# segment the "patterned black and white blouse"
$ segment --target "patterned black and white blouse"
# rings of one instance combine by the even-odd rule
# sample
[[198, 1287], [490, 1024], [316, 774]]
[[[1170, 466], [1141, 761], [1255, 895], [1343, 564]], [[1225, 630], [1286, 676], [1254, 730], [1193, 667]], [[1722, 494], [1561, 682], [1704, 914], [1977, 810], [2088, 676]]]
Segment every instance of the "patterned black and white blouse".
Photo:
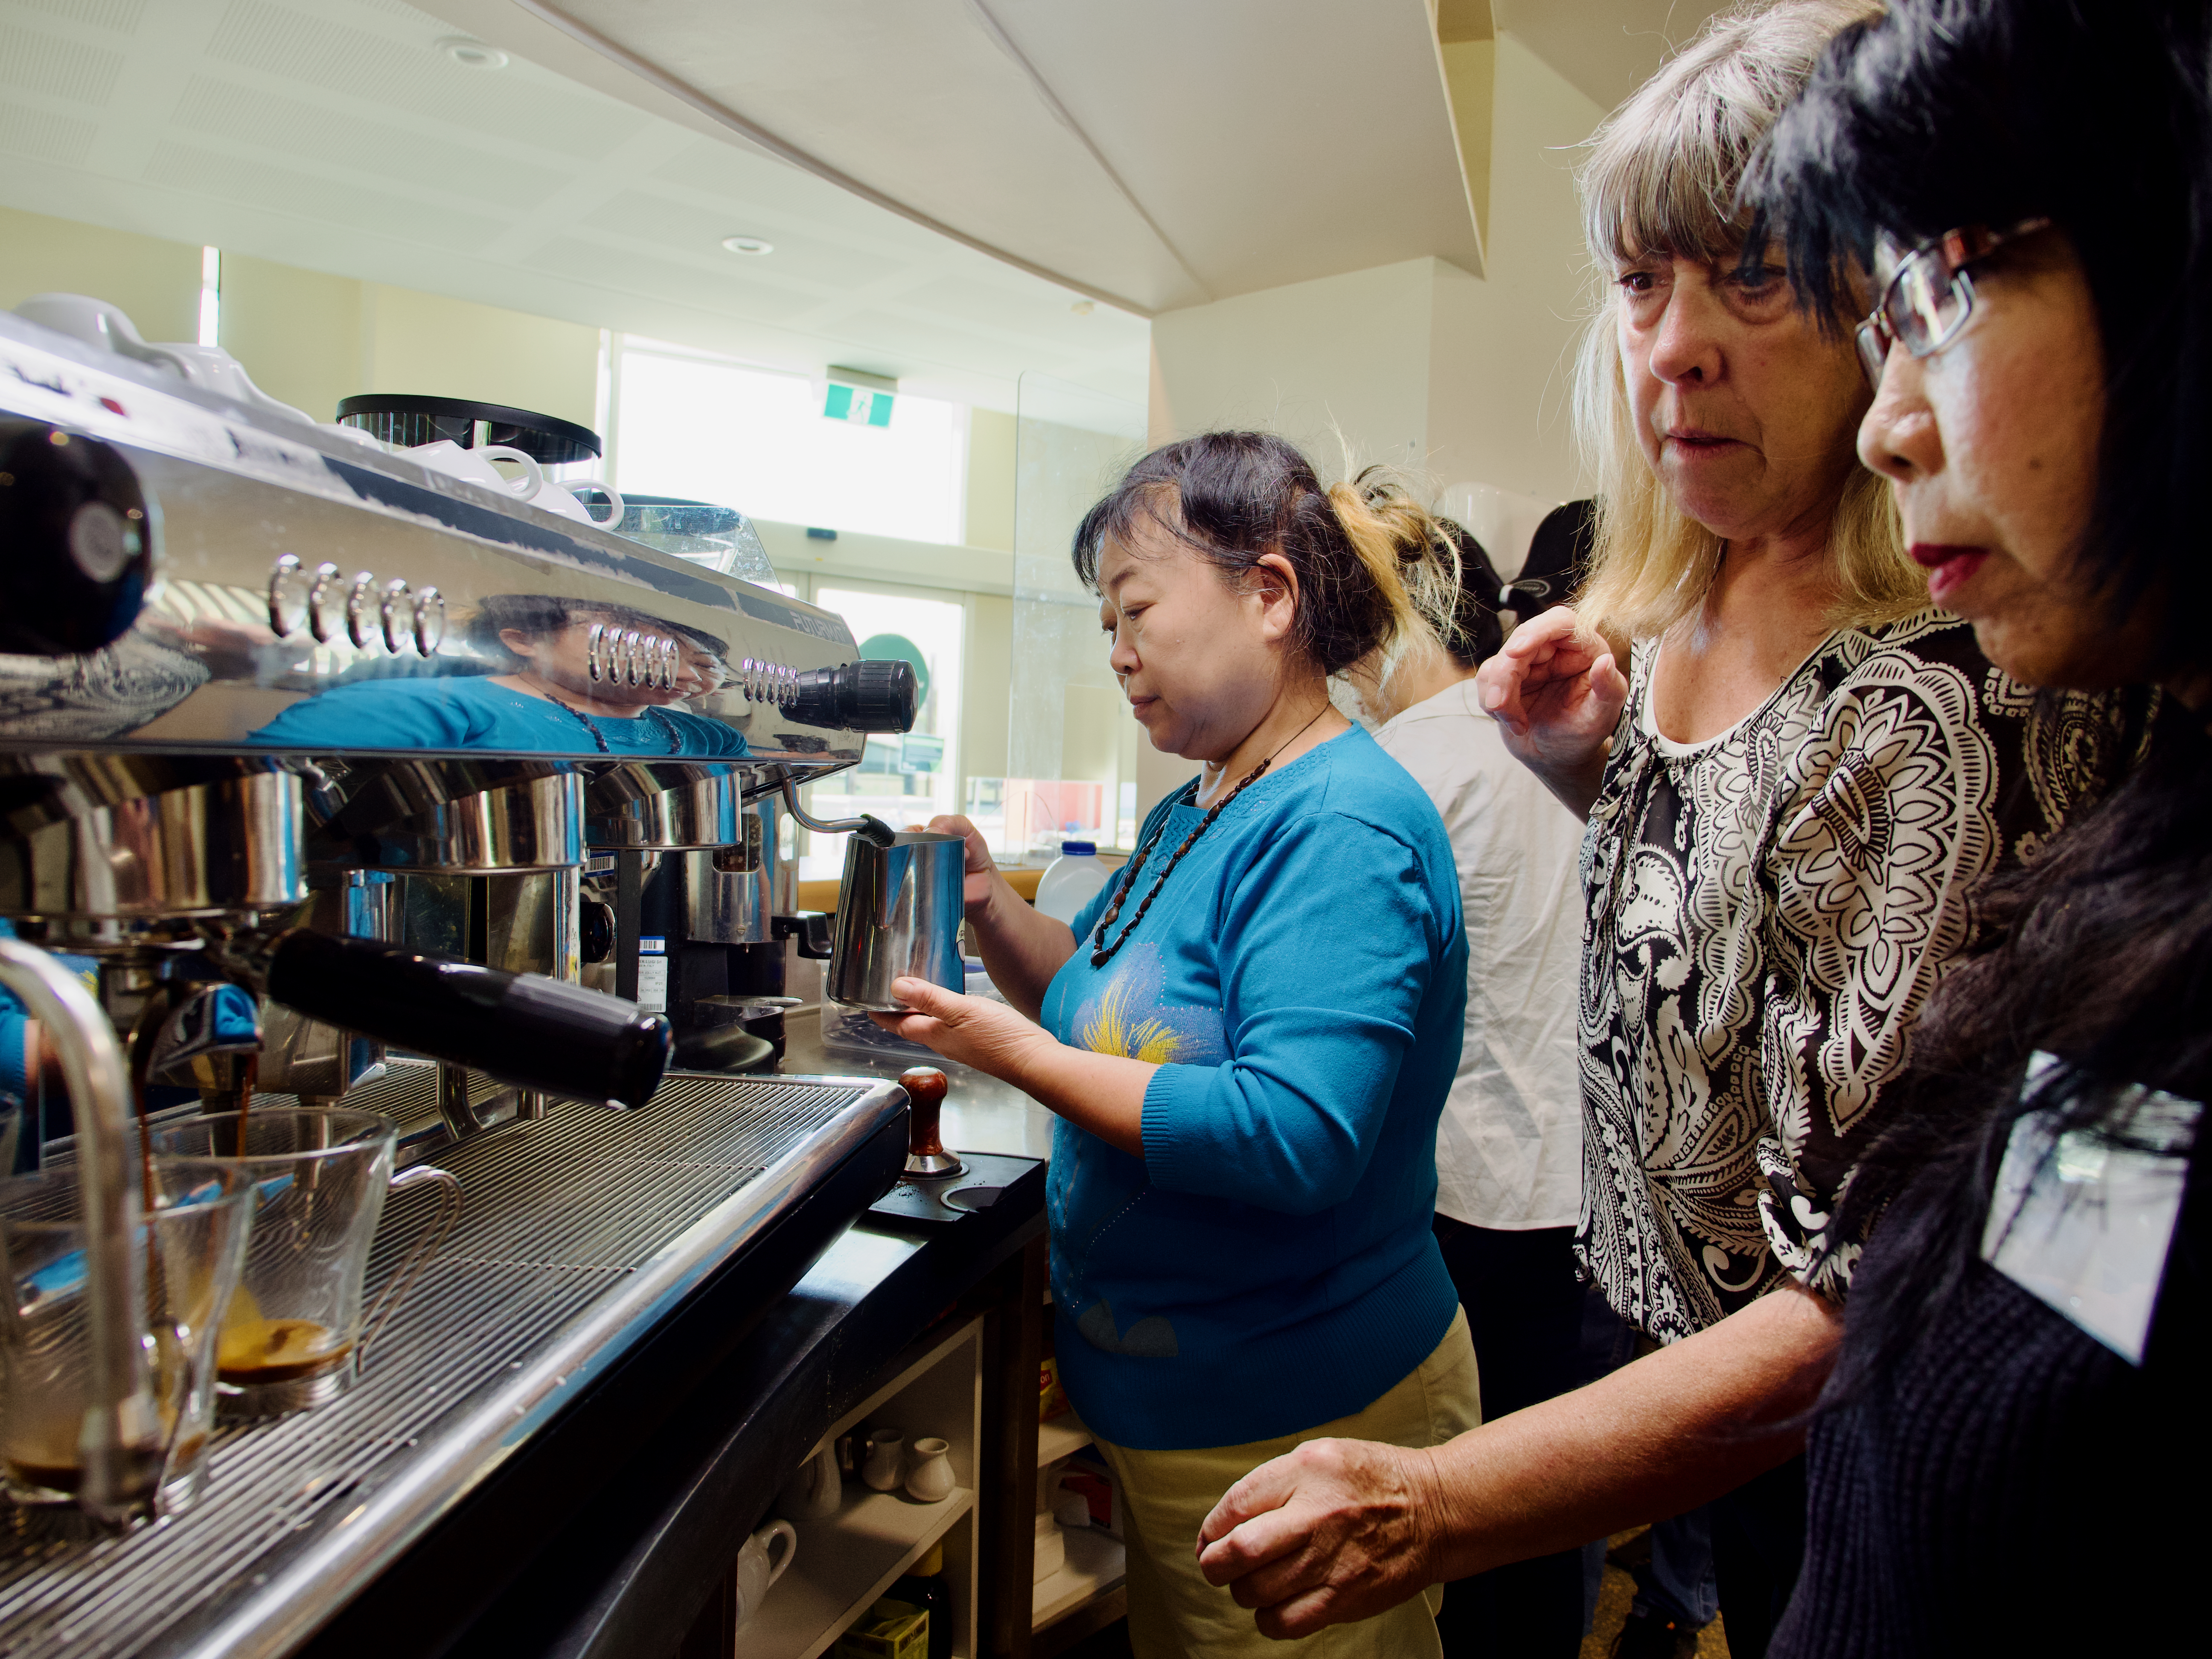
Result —
[[1754, 712], [1718, 738], [1688, 746], [1660, 737], [1649, 714], [1653, 651], [1633, 652], [1630, 693], [1583, 843], [1583, 872], [1589, 916], [1579, 994], [1585, 1176], [1577, 1252], [1615, 1310], [1650, 1337], [1670, 1342], [1711, 1325], [1791, 1274], [1837, 1298], [1845, 1291], [1859, 1243], [1826, 1237], [1836, 1198], [1881, 1123], [1881, 1091], [1905, 1066], [1911, 1028], [1946, 965], [1974, 941], [1974, 888], [1993, 868], [2032, 856], [2100, 779], [2124, 769], [2145, 729], [2144, 694], [2064, 696], [2039, 708], [2033, 692], [1987, 663], [1966, 623], [1931, 610], [1889, 625], [1838, 630]]

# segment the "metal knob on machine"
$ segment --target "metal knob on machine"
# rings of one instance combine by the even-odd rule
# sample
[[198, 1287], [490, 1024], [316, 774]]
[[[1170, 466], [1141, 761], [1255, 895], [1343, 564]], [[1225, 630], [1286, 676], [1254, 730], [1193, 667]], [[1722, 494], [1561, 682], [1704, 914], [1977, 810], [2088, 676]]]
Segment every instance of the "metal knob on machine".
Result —
[[28, 655], [84, 655], [112, 643], [131, 629], [154, 577], [155, 516], [153, 503], [122, 454], [106, 443], [38, 421], [0, 420], [0, 653]]
[[965, 1173], [966, 1165], [958, 1157], [945, 1151], [941, 1141], [940, 1111], [950, 1085], [945, 1072], [934, 1067], [916, 1066], [902, 1073], [897, 1081], [908, 1095], [910, 1109], [908, 1150], [904, 1169], [908, 1178], [947, 1178]]

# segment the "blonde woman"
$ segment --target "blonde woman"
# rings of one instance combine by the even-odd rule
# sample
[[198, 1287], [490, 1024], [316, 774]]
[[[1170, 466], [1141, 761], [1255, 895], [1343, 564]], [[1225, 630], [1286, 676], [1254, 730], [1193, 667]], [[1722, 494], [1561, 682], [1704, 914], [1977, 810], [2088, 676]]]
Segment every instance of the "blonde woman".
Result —
[[[1018, 900], [964, 818], [931, 826], [969, 836], [968, 919], [1007, 1006], [898, 981], [915, 1015], [877, 1017], [892, 1030], [1015, 1084], [1057, 1114], [1048, 1198], [1058, 1362], [1069, 1395], [1115, 1473], [1125, 1500], [1131, 1645], [1142, 1658], [1283, 1652], [1197, 1570], [1191, 1540], [1221, 1492], [1257, 1465], [1314, 1436], [1352, 1434], [1415, 1448], [1439, 1444], [1479, 1420], [1474, 1351], [1432, 1232], [1437, 1127], [1461, 1047], [1467, 955], [1452, 850], [1436, 809], [1407, 771], [1330, 705], [1328, 678], [1424, 629], [1414, 611], [1421, 589], [1456, 587], [1456, 568], [1425, 514], [1401, 497], [1340, 483], [1325, 490], [1294, 447], [1264, 433], [1211, 433], [1170, 445], [1139, 460], [1088, 517], [1073, 550], [1077, 571], [1097, 592], [1111, 665], [1155, 748], [1202, 762], [1201, 775], [1150, 814], [1130, 864], [1068, 927]], [[1405, 1659], [1442, 1651], [1431, 1607], [1415, 1598], [1293, 1650]]]
[[[1804, 1531], [1802, 1412], [1829, 1366], [1857, 1242], [1827, 1236], [1843, 1186], [1883, 1123], [1884, 1095], [1905, 1066], [1911, 1026], [1943, 971], [1974, 939], [1974, 886], [2050, 837], [2130, 744], [2116, 706], [2077, 696], [2051, 719], [1980, 653], [1966, 623], [1930, 608], [1881, 481], [1858, 465], [1855, 434], [1870, 398], [1844, 317], [1804, 313], [1778, 264], [1741, 265], [1741, 169], [1839, 27], [1880, 13], [1863, 0], [1787, 0], [1723, 15], [1600, 129], [1582, 177], [1591, 253], [1611, 287], [1588, 337], [1577, 415], [1600, 479], [1599, 548], [1584, 594], [1524, 627], [1480, 673], [1480, 696], [1516, 752], [1586, 824], [1580, 1037], [1586, 1174], [1577, 1251], [1612, 1306], [1656, 1352], [1589, 1389], [1501, 1420], [1414, 1468], [1338, 1449], [1256, 1474], [1207, 1522], [1208, 1566], [1278, 1629], [1299, 1630], [1370, 1603], [1402, 1572], [1425, 1583], [1680, 1512], [1708, 1498], [1722, 1610], [1732, 1653], [1757, 1659], [1794, 1583]], [[1316, 1496], [1348, 1464], [1425, 1498], [1401, 1562], [1371, 1512]], [[1328, 1567], [1313, 1542], [1356, 1511], [1364, 1526]]]

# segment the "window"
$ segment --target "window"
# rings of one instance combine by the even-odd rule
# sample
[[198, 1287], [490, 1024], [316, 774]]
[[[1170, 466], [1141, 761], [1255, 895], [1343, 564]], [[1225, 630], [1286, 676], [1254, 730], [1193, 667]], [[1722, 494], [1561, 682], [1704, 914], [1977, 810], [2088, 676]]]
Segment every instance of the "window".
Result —
[[[965, 611], [962, 602], [860, 583], [834, 583], [824, 580], [816, 585], [812, 603], [844, 617], [866, 656], [902, 655], [917, 659], [927, 684], [912, 732], [869, 737], [860, 765], [812, 785], [809, 809], [816, 817], [835, 819], [871, 813], [899, 829], [926, 823], [933, 816], [961, 811], [957, 747], [963, 690], [961, 678]], [[800, 879], [836, 878], [842, 874], [845, 836], [807, 833], [801, 842]]]
[[810, 377], [661, 348], [629, 344], [623, 349], [615, 410], [620, 488], [625, 491], [704, 500], [738, 508], [752, 518], [940, 543], [961, 542], [964, 515], [966, 423], [962, 405], [902, 392], [896, 395], [888, 426], [825, 418], [821, 384]]

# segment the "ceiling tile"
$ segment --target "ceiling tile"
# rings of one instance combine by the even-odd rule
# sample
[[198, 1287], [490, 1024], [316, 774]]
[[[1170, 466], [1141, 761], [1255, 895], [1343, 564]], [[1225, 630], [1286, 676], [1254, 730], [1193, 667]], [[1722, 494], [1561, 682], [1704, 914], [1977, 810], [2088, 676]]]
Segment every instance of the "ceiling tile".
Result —
[[520, 262], [537, 270], [618, 291], [752, 320], [780, 324], [819, 305], [819, 294], [748, 279], [737, 270], [723, 275], [641, 254], [632, 248], [564, 236], [538, 249]]
[[587, 158], [599, 155], [638, 131], [648, 118], [608, 100], [464, 67], [419, 46], [287, 9], [264, 0], [234, 0], [208, 46], [208, 57], [392, 107], [540, 147], [562, 155]]
[[124, 52], [27, 27], [0, 23], [0, 84], [93, 106], [106, 105], [126, 61]]
[[[684, 252], [696, 261], [702, 274], [730, 282], [760, 283], [805, 291], [817, 300], [828, 294], [871, 284], [908, 268], [904, 263], [782, 232], [782, 228], [756, 216], [709, 210], [633, 191], [594, 210], [580, 222], [621, 237]], [[732, 254], [720, 246], [723, 238], [737, 234], [765, 234], [775, 249], [766, 257]]]
[[177, 128], [255, 146], [277, 155], [328, 164], [350, 173], [369, 173], [403, 185], [417, 185], [462, 196], [488, 190], [509, 204], [541, 199], [559, 191], [573, 176], [573, 169], [522, 162], [493, 149], [462, 147], [447, 137], [270, 94], [263, 88], [198, 75], [186, 83], [171, 119]]
[[92, 120], [69, 118], [14, 102], [0, 102], [0, 152], [65, 165], [80, 164], [98, 134], [97, 124]]
[[159, 144], [143, 174], [146, 182], [234, 200], [259, 208], [368, 229], [400, 240], [471, 251], [503, 227], [480, 210], [432, 204], [417, 197], [395, 196], [171, 141]]

